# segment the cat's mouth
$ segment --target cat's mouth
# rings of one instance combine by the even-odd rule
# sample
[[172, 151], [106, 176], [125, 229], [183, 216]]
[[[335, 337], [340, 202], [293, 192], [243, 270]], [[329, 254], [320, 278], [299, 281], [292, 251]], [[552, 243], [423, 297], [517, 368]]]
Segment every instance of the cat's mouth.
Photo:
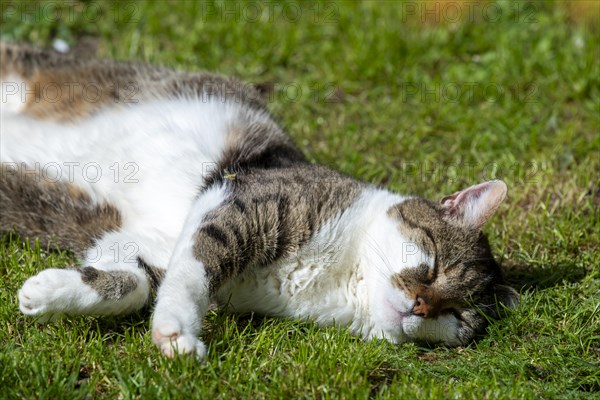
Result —
[[399, 310], [398, 309], [392, 302], [386, 299], [385, 302], [387, 306], [393, 313], [397, 318], [397, 320], [401, 325], [405, 318], [414, 315], [410, 312], [403, 312]]

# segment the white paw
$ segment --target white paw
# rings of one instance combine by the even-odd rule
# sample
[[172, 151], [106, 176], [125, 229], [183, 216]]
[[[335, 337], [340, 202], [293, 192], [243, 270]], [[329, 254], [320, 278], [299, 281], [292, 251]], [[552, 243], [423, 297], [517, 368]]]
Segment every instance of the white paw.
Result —
[[206, 355], [206, 348], [203, 342], [197, 338], [194, 334], [184, 332], [182, 325], [176, 318], [170, 317], [159, 317], [155, 316], [153, 320], [152, 335], [153, 341], [163, 354], [169, 358], [174, 358], [175, 356], [188, 355], [194, 355], [198, 360], [203, 360]]
[[34, 276], [29, 278], [18, 292], [19, 304], [19, 308], [24, 314], [32, 316], [37, 316], [67, 312], [75, 306], [74, 302], [76, 299], [78, 291], [82, 284], [80, 275], [77, 271], [62, 269], [47, 269]]

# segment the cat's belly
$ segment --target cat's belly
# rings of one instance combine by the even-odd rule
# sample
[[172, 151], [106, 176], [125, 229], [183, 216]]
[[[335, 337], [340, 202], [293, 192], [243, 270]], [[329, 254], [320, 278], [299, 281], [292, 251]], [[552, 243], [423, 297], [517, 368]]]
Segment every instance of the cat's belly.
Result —
[[186, 100], [164, 100], [125, 108], [106, 109], [94, 116], [73, 125], [39, 120], [20, 114], [2, 113], [2, 147], [0, 153], [0, 161], [26, 167], [27, 173], [36, 173], [49, 182], [63, 181], [75, 185], [85, 192], [97, 203], [108, 202], [120, 211], [124, 228], [130, 230], [155, 229], [168, 236], [177, 237], [194, 198], [203, 182], [203, 177], [213, 169], [225, 146], [228, 125], [236, 112], [235, 106], [227, 107], [220, 102], [201, 102]]
[[314, 321], [321, 325], [330, 325], [334, 323], [341, 325], [348, 325], [353, 322], [358, 312], [358, 291], [359, 283], [355, 272], [356, 268], [351, 266], [324, 264], [319, 262], [312, 257], [295, 257], [277, 264], [250, 269], [223, 287], [217, 295], [218, 303], [235, 312], [255, 312], [262, 315], [295, 318]]

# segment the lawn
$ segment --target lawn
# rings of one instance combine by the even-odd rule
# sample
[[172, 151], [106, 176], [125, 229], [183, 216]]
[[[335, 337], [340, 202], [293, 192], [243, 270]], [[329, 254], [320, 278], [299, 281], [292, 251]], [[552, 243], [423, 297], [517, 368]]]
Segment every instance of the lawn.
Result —
[[137, 59], [188, 70], [205, 69], [239, 77], [264, 88], [271, 109], [312, 161], [327, 164], [353, 176], [403, 192], [436, 198], [481, 181], [500, 177], [510, 186], [508, 199], [485, 229], [509, 282], [522, 293], [521, 304], [504, 319], [491, 325], [484, 337], [464, 348], [425, 347], [411, 343], [396, 346], [382, 341], [363, 342], [340, 329], [319, 329], [308, 323], [211, 312], [203, 336], [210, 349], [206, 363], [164, 359], [151, 343], [148, 318], [151, 310], [121, 318], [71, 317], [42, 326], [19, 313], [16, 292], [27, 278], [45, 268], [72, 265], [74, 256], [24, 244], [14, 235], [3, 236], [0, 243], [0, 398], [256, 398], [600, 398], [600, 43], [598, 3], [445, 1], [409, 2], [252, 2], [248, 3], [172, 1], [144, 2], [2, 2], [2, 40], [22, 40], [46, 46], [58, 37], [70, 43], [96, 42], [100, 56], [119, 59]]

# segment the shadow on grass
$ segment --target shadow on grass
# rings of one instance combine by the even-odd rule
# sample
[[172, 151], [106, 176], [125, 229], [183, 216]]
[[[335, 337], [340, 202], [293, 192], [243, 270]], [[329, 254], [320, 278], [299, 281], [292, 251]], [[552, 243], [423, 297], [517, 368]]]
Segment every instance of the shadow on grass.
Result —
[[114, 335], [119, 336], [125, 334], [133, 328], [140, 330], [142, 332], [150, 331], [151, 314], [149, 308], [130, 314], [113, 316], [79, 316], [74, 318], [91, 319], [90, 324], [93, 324], [94, 329], [91, 331], [96, 331], [103, 335]]
[[504, 266], [503, 270], [505, 279], [508, 284], [519, 291], [528, 291], [541, 290], [559, 285], [563, 282], [575, 283], [583, 279], [586, 274], [585, 270], [578, 266], [566, 264], [541, 266], [537, 265], [517, 265]]

